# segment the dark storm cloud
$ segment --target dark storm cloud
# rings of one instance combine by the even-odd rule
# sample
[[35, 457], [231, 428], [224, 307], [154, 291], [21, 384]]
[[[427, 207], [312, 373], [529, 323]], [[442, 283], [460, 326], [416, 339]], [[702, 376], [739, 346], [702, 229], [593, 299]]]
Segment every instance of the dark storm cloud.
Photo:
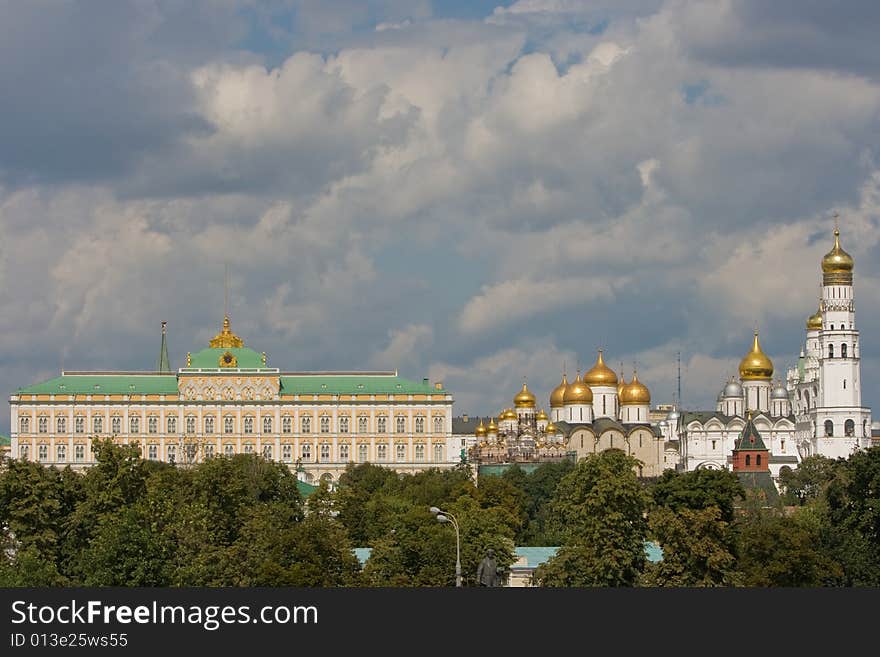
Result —
[[245, 25], [228, 2], [59, 2], [37, 0], [28, 2], [0, 1], [0, 88], [4, 89], [0, 103], [0, 182], [13, 185], [117, 179], [129, 174], [138, 161], [149, 153], [162, 152], [186, 135], [204, 134], [211, 126], [196, 112], [188, 67], [231, 47], [244, 33]]
[[700, 6], [695, 6], [688, 12], [694, 22], [684, 22], [683, 37], [697, 56], [721, 65], [825, 69], [853, 73], [876, 79], [880, 70], [880, 50], [877, 46], [877, 36], [880, 31], [880, 4], [872, 0], [843, 0], [832, 2], [825, 0], [739, 0], [729, 3], [729, 12], [704, 22]]

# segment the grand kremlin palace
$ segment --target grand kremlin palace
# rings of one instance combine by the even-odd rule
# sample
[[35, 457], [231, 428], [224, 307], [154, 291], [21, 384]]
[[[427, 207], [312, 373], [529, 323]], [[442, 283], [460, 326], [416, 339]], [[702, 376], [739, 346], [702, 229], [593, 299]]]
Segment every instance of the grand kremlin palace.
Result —
[[164, 322], [158, 372], [62, 372], [61, 376], [17, 390], [11, 397], [11, 455], [61, 467], [83, 468], [92, 464], [91, 438], [111, 436], [122, 444], [138, 444], [147, 459], [188, 464], [218, 454], [258, 453], [296, 468], [301, 479], [311, 483], [323, 477], [336, 480], [350, 462], [386, 463], [398, 471], [417, 471], [431, 467], [452, 468], [461, 460], [457, 440], [451, 433], [453, 398], [440, 383], [416, 382], [399, 377], [396, 372], [283, 372], [267, 365], [267, 356], [247, 347], [231, 329], [228, 315], [219, 334], [210, 340], [209, 347], [187, 356], [187, 366], [172, 373], [168, 363]]

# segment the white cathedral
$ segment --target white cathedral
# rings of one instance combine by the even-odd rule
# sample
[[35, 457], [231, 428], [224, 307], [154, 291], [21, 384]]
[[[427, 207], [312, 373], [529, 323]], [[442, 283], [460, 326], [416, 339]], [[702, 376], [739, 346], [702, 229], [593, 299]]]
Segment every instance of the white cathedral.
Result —
[[773, 381], [774, 366], [761, 348], [756, 330], [751, 351], [744, 356], [739, 367], [739, 381], [732, 378], [723, 386], [714, 411], [672, 412], [666, 422], [668, 439], [678, 439], [682, 466], [684, 470], [730, 468], [734, 444], [750, 415], [767, 444], [771, 476], [777, 478], [782, 467], [795, 467], [805, 457], [818, 454], [832, 458], [847, 457], [857, 450], [870, 447], [872, 427], [870, 409], [862, 405], [861, 391], [859, 334], [855, 324], [853, 284], [853, 258], [840, 247], [839, 230], [835, 228], [833, 249], [822, 258], [822, 293], [819, 308], [806, 322], [806, 342], [796, 367], [788, 371], [784, 384]]

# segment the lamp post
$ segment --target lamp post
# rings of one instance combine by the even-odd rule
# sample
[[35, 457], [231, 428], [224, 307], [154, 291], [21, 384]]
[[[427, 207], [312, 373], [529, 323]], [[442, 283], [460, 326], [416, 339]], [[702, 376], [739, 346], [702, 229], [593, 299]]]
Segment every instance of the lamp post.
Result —
[[455, 528], [456, 536], [456, 587], [462, 587], [462, 576], [460, 556], [460, 535], [458, 522], [452, 514], [432, 505], [430, 512], [435, 515], [438, 522], [442, 523], [451, 522]]

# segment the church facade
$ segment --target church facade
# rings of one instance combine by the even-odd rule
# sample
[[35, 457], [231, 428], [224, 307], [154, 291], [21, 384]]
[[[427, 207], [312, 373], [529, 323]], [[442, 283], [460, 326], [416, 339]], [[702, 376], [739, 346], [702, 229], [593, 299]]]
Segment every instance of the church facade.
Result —
[[619, 378], [605, 363], [600, 349], [595, 365], [581, 377], [579, 371], [574, 381], [569, 382], [564, 374], [560, 383], [549, 395], [550, 415], [536, 407], [536, 398], [524, 382], [522, 389], [514, 398], [514, 406], [504, 410], [487, 424], [482, 421], [475, 429], [476, 446], [471, 450], [471, 459], [484, 463], [543, 461], [572, 457], [576, 459], [611, 448], [621, 449], [641, 461], [637, 474], [641, 476], [658, 476], [664, 468], [664, 441], [662, 435], [649, 420], [650, 392], [634, 372], [631, 382], [625, 382], [623, 374]]
[[461, 459], [451, 432], [453, 397], [440, 383], [409, 381], [394, 372], [286, 372], [268, 365], [266, 355], [244, 346], [244, 341], [231, 330], [228, 316], [220, 333], [211, 340], [208, 347], [188, 356], [186, 366], [173, 373], [168, 366], [164, 322], [159, 372], [62, 372], [60, 377], [18, 389], [11, 397], [11, 455], [61, 467], [85, 468], [92, 464], [91, 438], [110, 437], [122, 444], [138, 444], [145, 459], [188, 464], [222, 454], [257, 453], [295, 468], [304, 481], [336, 480], [350, 462], [371, 462], [409, 473], [432, 467], [453, 468]]
[[871, 412], [861, 401], [860, 355], [859, 334], [855, 325], [852, 257], [842, 249], [836, 227], [833, 248], [822, 259], [822, 292], [819, 308], [806, 322], [806, 338], [797, 366], [786, 373], [785, 382], [773, 381], [774, 365], [763, 351], [756, 330], [752, 348], [740, 362], [738, 380], [731, 378], [718, 395], [716, 408], [711, 411], [673, 412], [668, 419], [668, 438], [679, 442], [681, 465], [684, 470], [731, 468], [735, 443], [746, 427], [748, 416], [754, 430], [759, 431], [767, 448], [769, 470], [775, 480], [783, 467], [795, 467], [805, 457], [818, 454], [832, 458], [845, 457], [871, 444]]

